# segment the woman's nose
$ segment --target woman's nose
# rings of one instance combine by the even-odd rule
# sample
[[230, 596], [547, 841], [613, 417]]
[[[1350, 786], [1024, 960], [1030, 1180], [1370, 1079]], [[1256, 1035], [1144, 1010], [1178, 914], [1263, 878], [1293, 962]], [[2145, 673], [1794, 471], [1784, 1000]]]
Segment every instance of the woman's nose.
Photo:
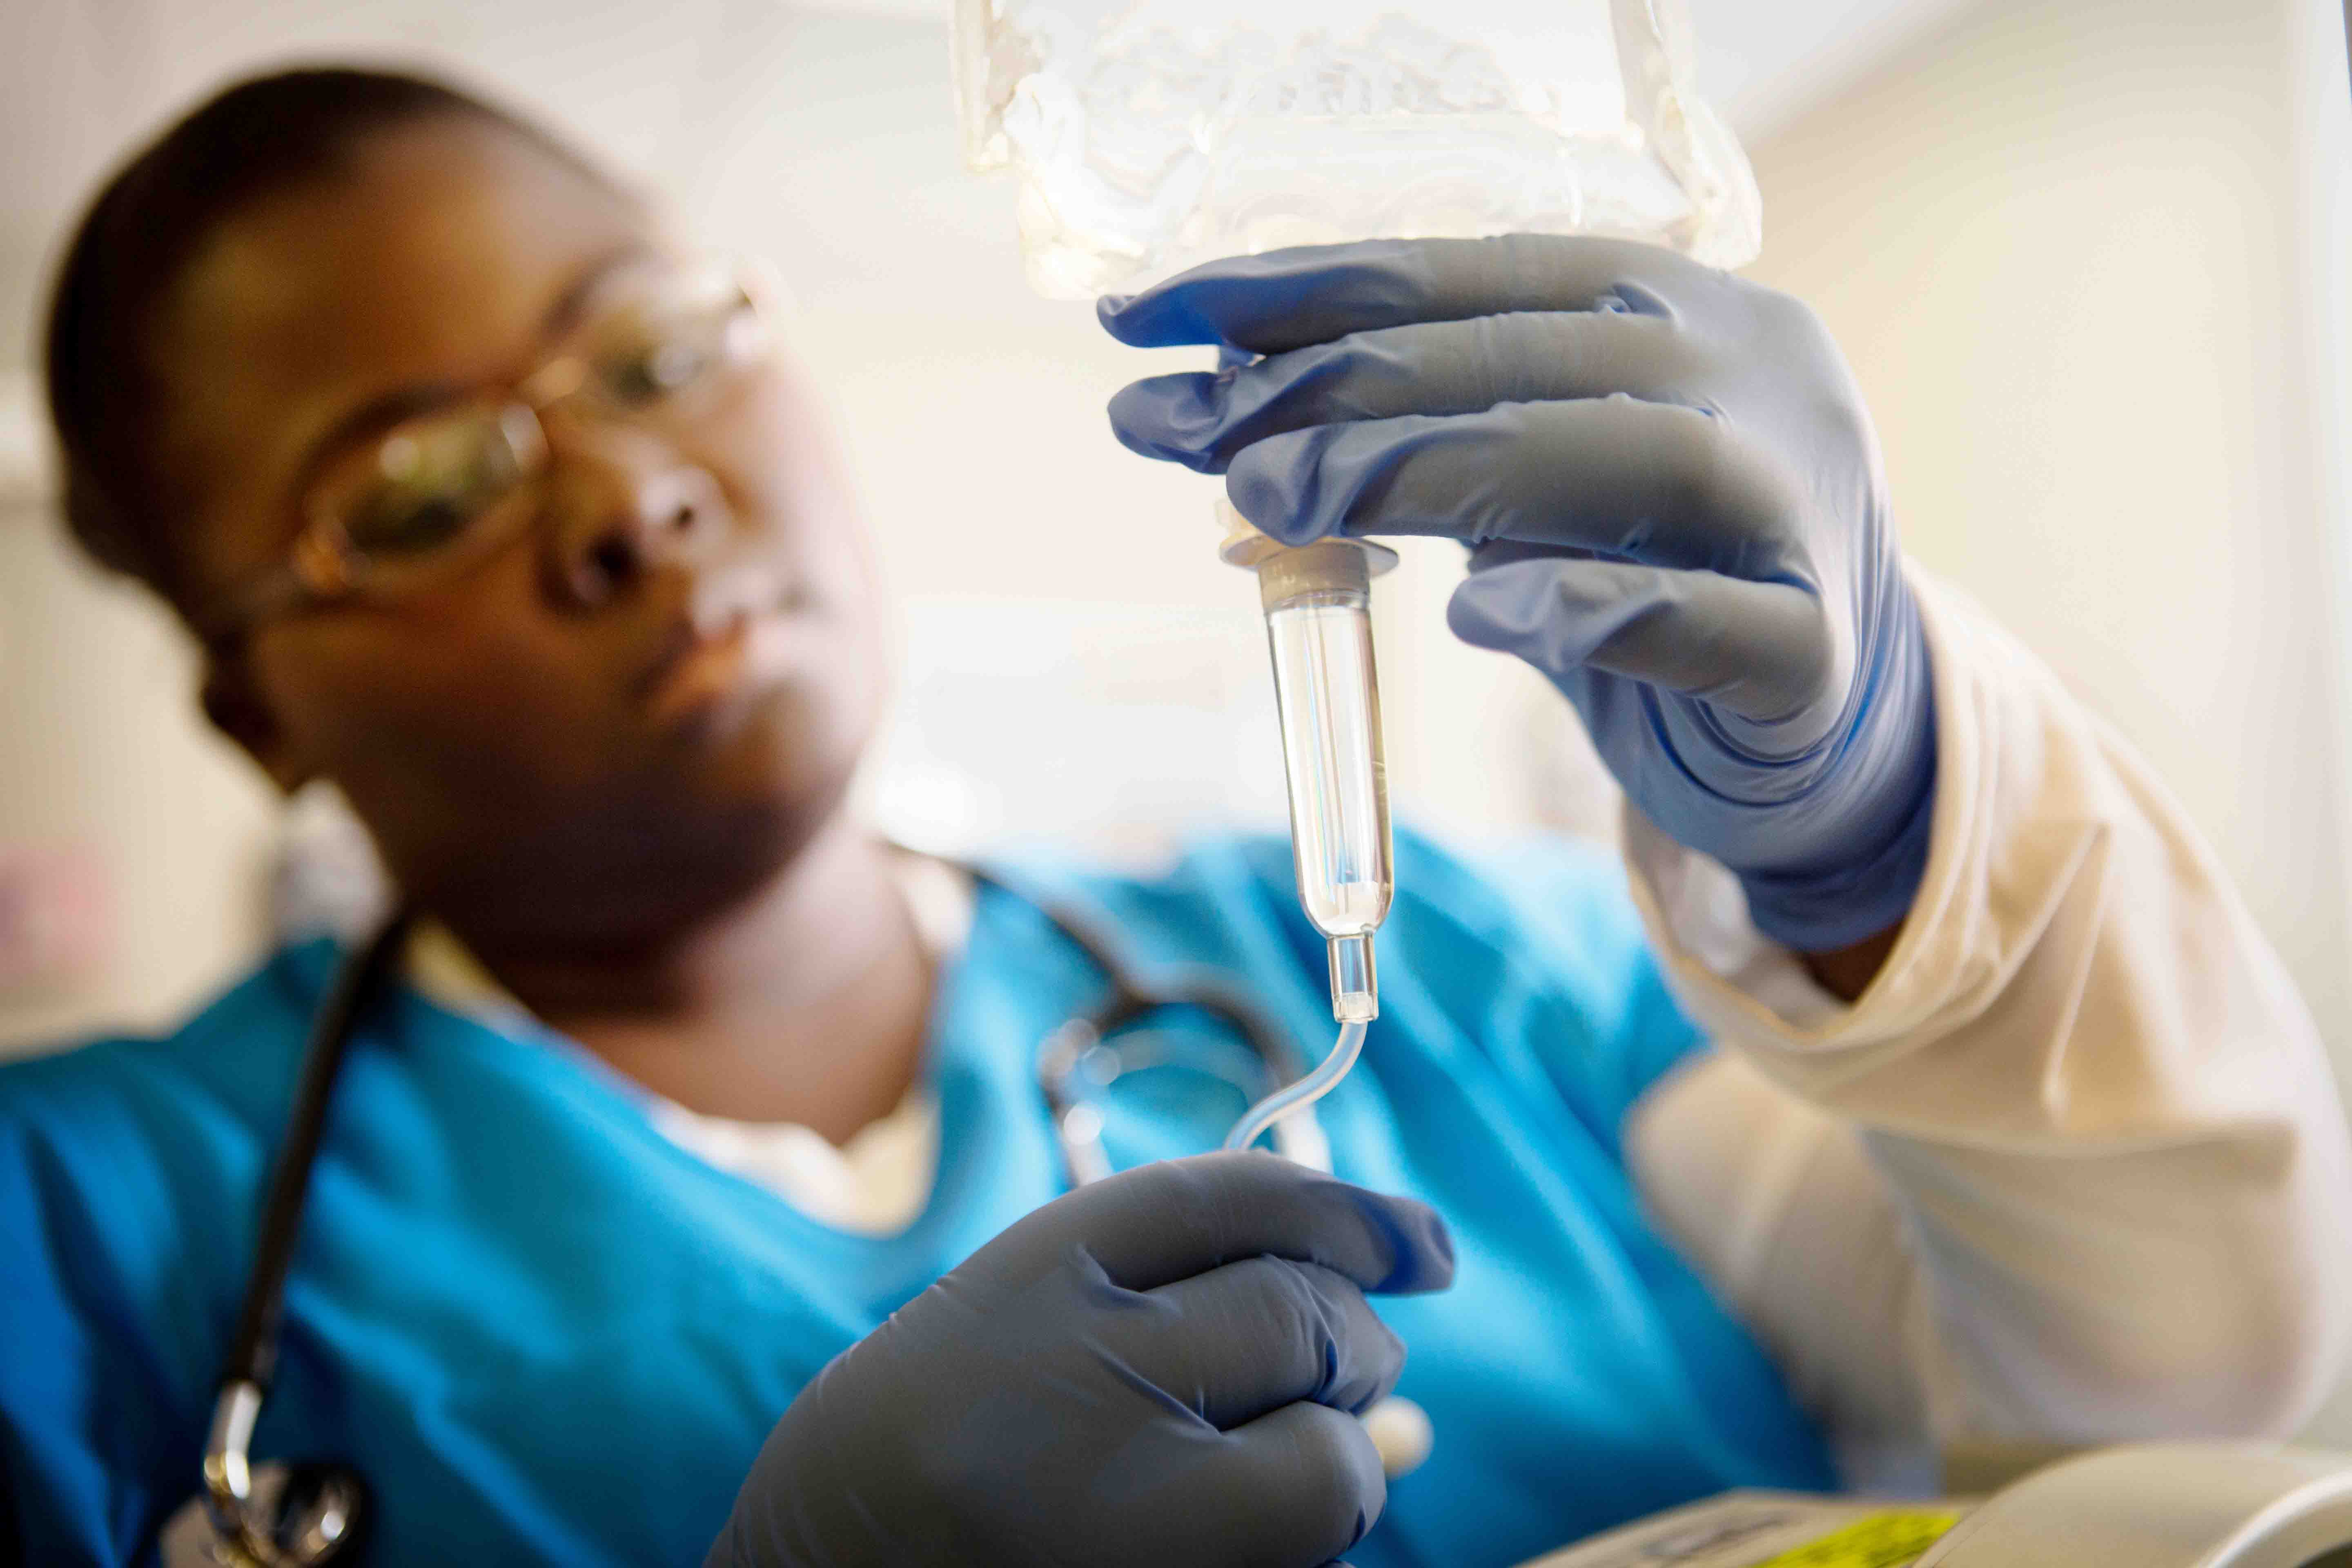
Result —
[[557, 448], [550, 505], [553, 514], [549, 538], [551, 586], [567, 606], [587, 610], [608, 603], [664, 565], [693, 559], [733, 531], [735, 520], [721, 486], [709, 470], [687, 459], [667, 442], [631, 431], [568, 434]]

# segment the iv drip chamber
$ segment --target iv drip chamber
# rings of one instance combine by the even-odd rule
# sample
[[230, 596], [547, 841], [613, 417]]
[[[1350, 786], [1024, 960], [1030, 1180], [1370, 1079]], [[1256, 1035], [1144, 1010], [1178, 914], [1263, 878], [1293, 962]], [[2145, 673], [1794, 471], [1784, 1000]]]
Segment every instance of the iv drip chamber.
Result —
[[1303, 910], [1328, 943], [1333, 1016], [1342, 1024], [1368, 1023], [1379, 1011], [1372, 935], [1388, 912], [1393, 890], [1392, 847], [1369, 605], [1370, 579], [1395, 565], [1398, 557], [1384, 546], [1347, 538], [1287, 547], [1256, 531], [1226, 502], [1219, 515], [1228, 528], [1221, 556], [1256, 572], [1268, 636], [1283, 741], [1297, 889]]

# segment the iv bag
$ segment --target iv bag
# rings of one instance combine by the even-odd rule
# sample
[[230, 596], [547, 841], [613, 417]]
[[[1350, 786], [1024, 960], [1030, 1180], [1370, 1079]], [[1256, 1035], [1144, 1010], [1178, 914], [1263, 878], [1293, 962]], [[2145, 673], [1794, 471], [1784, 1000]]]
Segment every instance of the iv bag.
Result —
[[1204, 260], [1290, 246], [1381, 237], [1479, 237], [1512, 232], [1597, 233], [1666, 245], [1727, 268], [1752, 259], [1760, 243], [1760, 198], [1743, 152], [1694, 89], [1689, 26], [1682, 0], [1428, 0], [1412, 12], [1378, 0], [958, 0], [954, 67], [965, 155], [975, 170], [1011, 168], [1020, 179], [1018, 216], [1032, 285], [1052, 298], [1082, 298], [1138, 288]]

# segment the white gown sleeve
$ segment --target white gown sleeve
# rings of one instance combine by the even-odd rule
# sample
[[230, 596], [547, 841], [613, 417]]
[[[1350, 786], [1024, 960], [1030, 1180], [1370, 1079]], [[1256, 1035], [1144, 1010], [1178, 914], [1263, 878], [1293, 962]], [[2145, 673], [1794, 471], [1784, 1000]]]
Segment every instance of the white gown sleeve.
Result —
[[1895, 952], [1857, 1004], [1839, 1004], [1748, 923], [1736, 880], [1629, 812], [1625, 840], [1636, 896], [1680, 999], [1721, 1049], [1654, 1088], [1628, 1121], [1627, 1155], [1651, 1212], [1780, 1361], [1797, 1396], [1822, 1420], [1853, 1485], [1932, 1486], [1937, 1454], [1973, 1447], [2090, 1444], [2147, 1436], [2279, 1436], [2299, 1426], [2333, 1382], [2352, 1329], [2352, 1156], [2332, 1074], [2301, 1000], [2211, 856], [2137, 759], [1979, 610], [1915, 572], [1934, 666], [1940, 756], [1929, 866]]

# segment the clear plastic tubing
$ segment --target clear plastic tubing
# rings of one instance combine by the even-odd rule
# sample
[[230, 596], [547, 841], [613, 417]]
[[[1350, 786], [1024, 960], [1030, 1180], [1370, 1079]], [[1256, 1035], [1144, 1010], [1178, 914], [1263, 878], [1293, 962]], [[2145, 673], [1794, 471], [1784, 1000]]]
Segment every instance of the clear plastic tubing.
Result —
[[1379, 1012], [1373, 937], [1389, 909], [1393, 890], [1392, 850], [1369, 605], [1369, 578], [1394, 560], [1381, 547], [1341, 539], [1285, 548], [1231, 518], [1225, 558], [1255, 568], [1265, 614], [1284, 745], [1297, 890], [1304, 912], [1327, 940], [1333, 1015], [1341, 1026], [1335, 1047], [1311, 1074], [1253, 1107], [1226, 1140], [1228, 1148], [1248, 1147], [1273, 1122], [1326, 1094], [1353, 1067], [1368, 1026]]
[[1305, 1077], [1252, 1106], [1228, 1135], [1224, 1147], [1230, 1150], [1249, 1148], [1269, 1129], [1285, 1117], [1323, 1097], [1343, 1079], [1355, 1064], [1368, 1028], [1366, 1021], [1351, 1021], [1341, 1025], [1335, 1046], [1325, 1060]]

